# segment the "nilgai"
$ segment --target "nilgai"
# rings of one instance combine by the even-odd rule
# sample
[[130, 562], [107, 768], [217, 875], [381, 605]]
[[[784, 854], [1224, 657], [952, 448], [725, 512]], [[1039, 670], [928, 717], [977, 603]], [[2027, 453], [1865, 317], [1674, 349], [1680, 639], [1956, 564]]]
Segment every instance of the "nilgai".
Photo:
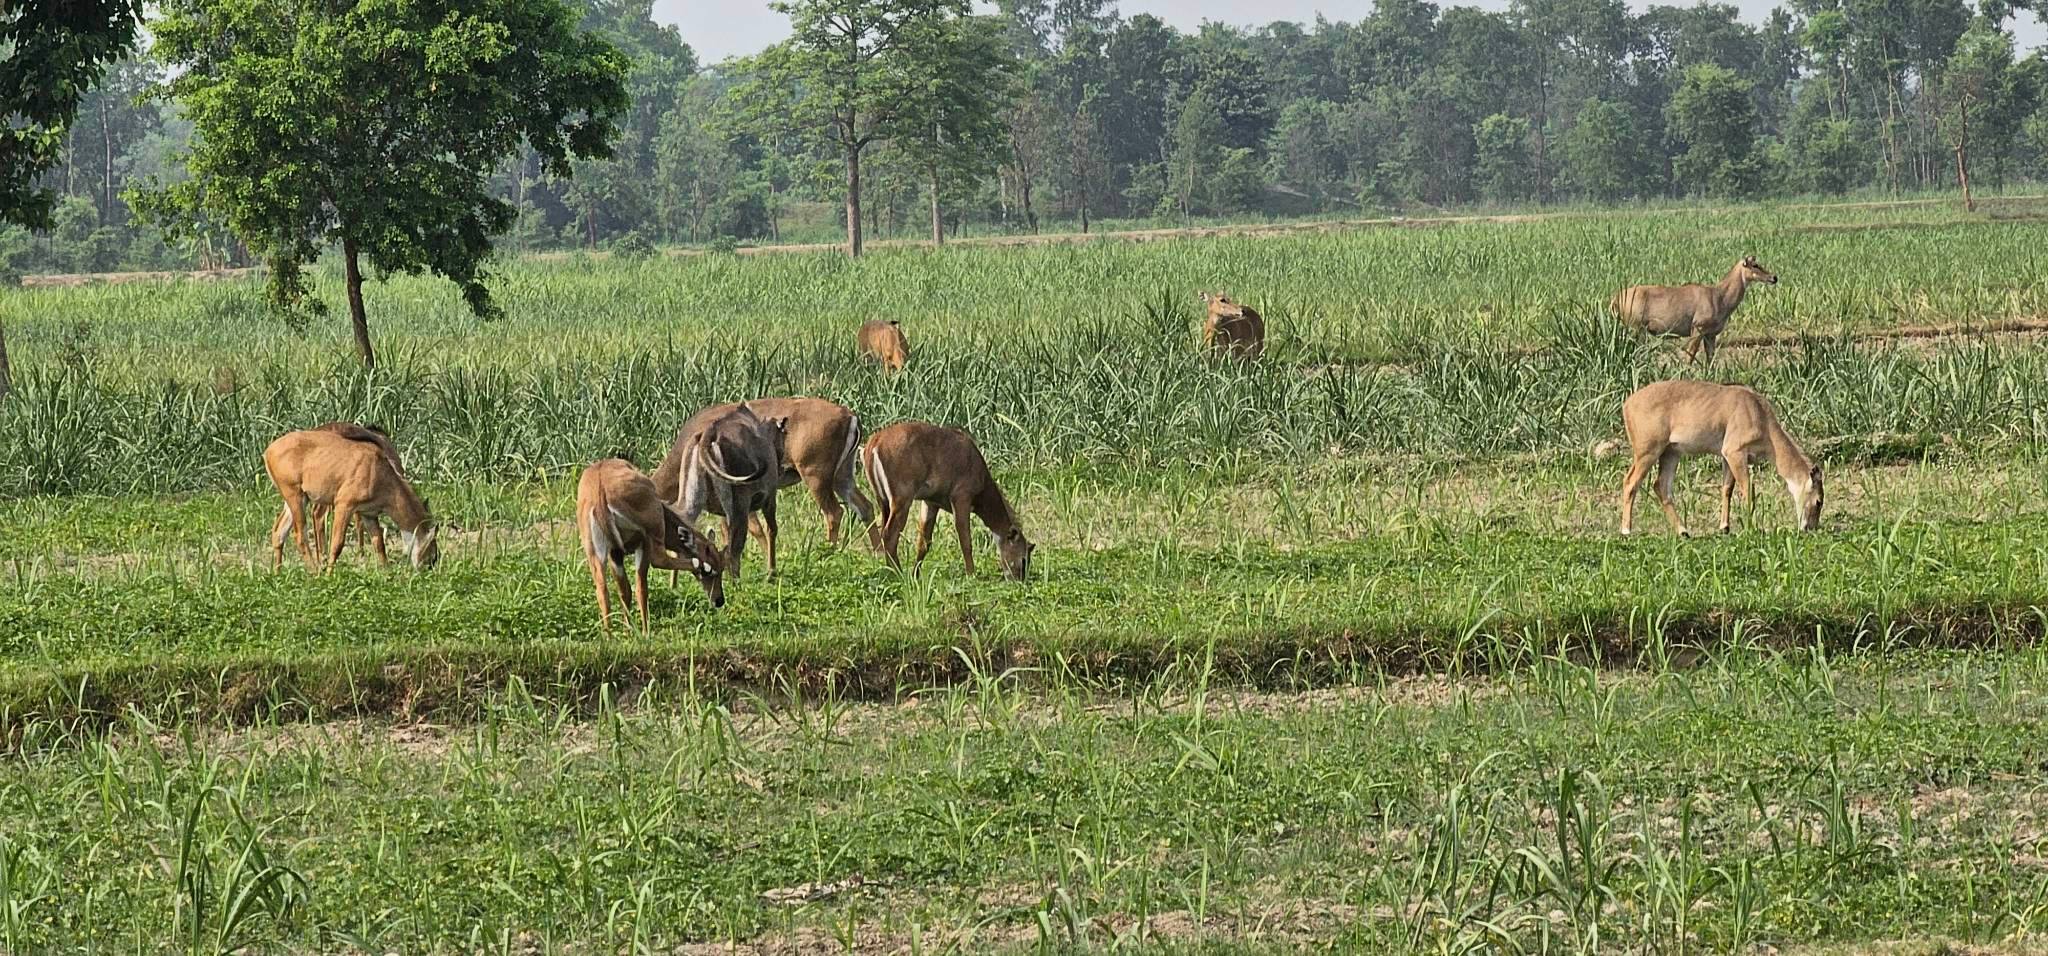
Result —
[[857, 341], [859, 354], [878, 361], [886, 368], [892, 371], [901, 370], [907, 364], [908, 356], [907, 340], [896, 320], [876, 320], [866, 322], [859, 328]]
[[[724, 605], [722, 561], [709, 539], [695, 529], [657, 495], [654, 483], [629, 461], [613, 458], [596, 461], [583, 471], [578, 486], [576, 516], [583, 553], [594, 583], [602, 627], [609, 629], [610, 613], [606, 576], [608, 568], [615, 572], [622, 601], [629, 609], [637, 603], [642, 630], [648, 627], [647, 574], [650, 566], [693, 573], [714, 609]], [[638, 596], [629, 591], [624, 559], [628, 552], [636, 555], [635, 582]]]
[[1265, 334], [1263, 319], [1257, 311], [1232, 300], [1228, 295], [1203, 293], [1200, 300], [1208, 311], [1203, 328], [1203, 340], [1205, 347], [1235, 357], [1256, 358], [1262, 354]]
[[[397, 452], [386, 431], [377, 425], [364, 425], [343, 421], [332, 421], [316, 427], [312, 431], [333, 433], [351, 440], [375, 445], [393, 471], [402, 478], [406, 475]], [[327, 530], [323, 523], [327, 515], [327, 505], [314, 505], [308, 518], [315, 541], [315, 549], [324, 552], [327, 546]], [[355, 524], [358, 548], [365, 547], [372, 529], [362, 515], [358, 515]], [[291, 519], [289, 508], [281, 508], [277, 527], [281, 529], [286, 527]]]
[[[817, 397], [759, 398], [745, 403], [760, 419], [785, 421], [783, 467], [778, 486], [787, 488], [801, 481], [808, 488], [826, 518], [828, 542], [838, 545], [845, 505], [851, 507], [862, 527], [872, 522], [872, 504], [858, 488], [855, 477], [855, 463], [861, 440], [859, 417], [846, 407]], [[652, 476], [663, 500], [674, 501], [679, 489], [679, 461], [672, 456]], [[713, 406], [699, 412], [683, 425], [683, 433], [694, 433], [714, 419], [725, 416], [740, 407], [737, 403]]]
[[776, 541], [779, 528], [776, 516], [776, 497], [785, 469], [783, 458], [783, 420], [761, 418], [744, 402], [721, 414], [694, 416], [678, 432], [673, 446], [654, 476], [659, 495], [672, 502], [685, 521], [693, 525], [707, 510], [724, 518], [726, 557], [724, 572], [738, 581], [744, 544], [752, 515], [760, 514], [759, 530], [767, 556], [768, 573], [772, 577], [776, 570]]
[[370, 521], [372, 542], [381, 562], [386, 560], [380, 517], [389, 515], [398, 527], [412, 564], [421, 570], [431, 567], [438, 559], [437, 532], [427, 506], [373, 442], [355, 440], [332, 432], [294, 430], [269, 444], [264, 454], [265, 468], [283, 499], [288, 514], [272, 532], [274, 567], [282, 561], [284, 533], [295, 529], [299, 549], [309, 568], [316, 564], [307, 542], [306, 506], [331, 508], [334, 522], [325, 566], [331, 571], [346, 543], [349, 524], [358, 515]]
[[1749, 285], [1758, 282], [1777, 284], [1778, 276], [1766, 270], [1752, 254], [1737, 262], [1717, 285], [1689, 284], [1674, 286], [1637, 285], [1617, 292], [1609, 305], [1622, 324], [1661, 336], [1690, 338], [1685, 350], [1690, 360], [1696, 361], [1703, 346], [1709, 364], [1716, 354], [1718, 337], [1725, 329], [1730, 316], [1743, 300]]
[[1652, 468], [1658, 469], [1655, 490], [1664, 512], [1679, 535], [1689, 534], [1672, 499], [1672, 483], [1678, 463], [1684, 457], [1714, 454], [1724, 462], [1720, 531], [1729, 531], [1732, 498], [1738, 488], [1744, 500], [1753, 504], [1748, 467], [1754, 457], [1770, 458], [1793, 500], [1798, 527], [1804, 531], [1818, 528], [1824, 495], [1822, 471], [1786, 433], [1771, 402], [1748, 387], [1684, 380], [1651, 383], [1630, 395], [1623, 404], [1623, 419], [1633, 457], [1621, 495], [1621, 532], [1631, 534], [1635, 494]]
[[1034, 547], [1026, 538], [1006, 498], [992, 478], [985, 459], [972, 438], [961, 430], [906, 420], [876, 432], [861, 450], [863, 465], [881, 511], [881, 523], [870, 529], [871, 546], [884, 554], [891, 567], [899, 566], [897, 549], [913, 503], [925, 503], [915, 562], [920, 565], [928, 550], [938, 510], [952, 512], [967, 574], [972, 575], [974, 568], [970, 515], [978, 516], [998, 540], [1000, 558], [1007, 577], [1024, 580]]

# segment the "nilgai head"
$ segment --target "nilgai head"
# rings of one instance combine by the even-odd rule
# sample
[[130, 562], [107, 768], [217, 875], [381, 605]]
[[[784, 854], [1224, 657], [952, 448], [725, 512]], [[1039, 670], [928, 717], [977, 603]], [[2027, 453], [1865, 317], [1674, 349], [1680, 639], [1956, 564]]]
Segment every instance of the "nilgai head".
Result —
[[1030, 559], [1035, 549], [1035, 545], [1028, 541], [1020, 528], [1013, 528], [1009, 533], [999, 537], [999, 555], [1006, 576], [1012, 580], [1023, 581], [1027, 576]]
[[1771, 284], [1778, 284], [1779, 277], [1760, 264], [1756, 256], [1748, 255], [1741, 261], [1740, 265], [1745, 283], [1754, 283], [1761, 282]]
[[1816, 463], [1803, 483], [1797, 479], [1787, 479], [1787, 487], [1794, 501], [1800, 530], [1813, 531], [1819, 528], [1824, 498], [1824, 484], [1822, 468]]
[[428, 523], [413, 531], [401, 532], [402, 540], [414, 568], [422, 571], [431, 569], [439, 560], [438, 539], [438, 526]]
[[1241, 317], [1244, 313], [1242, 305], [1232, 300], [1227, 293], [1218, 293], [1212, 294], [1204, 292], [1201, 296], [1201, 301], [1212, 315], [1228, 318]]
[[723, 558], [710, 539], [690, 526], [671, 506], [663, 504], [666, 529], [666, 539], [663, 546], [675, 556], [688, 561], [693, 574], [713, 608], [721, 608], [725, 600], [723, 589]]

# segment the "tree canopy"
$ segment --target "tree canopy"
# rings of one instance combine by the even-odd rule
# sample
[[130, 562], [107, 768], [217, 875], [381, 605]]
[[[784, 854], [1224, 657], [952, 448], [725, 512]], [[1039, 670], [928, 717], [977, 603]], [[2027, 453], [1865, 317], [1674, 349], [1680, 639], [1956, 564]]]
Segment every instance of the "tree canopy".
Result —
[[577, 12], [555, 0], [166, 0], [154, 28], [158, 53], [178, 70], [165, 88], [197, 130], [184, 161], [192, 178], [164, 186], [145, 202], [156, 220], [174, 229], [194, 215], [217, 217], [271, 265], [272, 298], [286, 306], [305, 296], [304, 268], [332, 243], [342, 249], [355, 342], [365, 365], [375, 365], [362, 305], [360, 258], [383, 272], [433, 272], [458, 283], [471, 310], [487, 318], [496, 310], [483, 279], [494, 236], [512, 226], [515, 207], [491, 191], [492, 173], [522, 146], [537, 156], [544, 171], [567, 177], [574, 159], [608, 156], [619, 116], [630, 106], [624, 81], [631, 64], [609, 41], [580, 29]]

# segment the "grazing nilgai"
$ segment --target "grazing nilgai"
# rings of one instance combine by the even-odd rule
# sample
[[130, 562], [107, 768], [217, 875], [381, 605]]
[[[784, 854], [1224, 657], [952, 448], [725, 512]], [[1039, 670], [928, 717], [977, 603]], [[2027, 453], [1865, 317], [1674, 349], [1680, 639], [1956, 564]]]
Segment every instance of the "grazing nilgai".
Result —
[[[375, 445], [393, 471], [402, 479], [406, 475], [397, 452], [386, 431], [377, 425], [364, 425], [343, 421], [332, 421], [316, 427], [312, 431], [332, 433], [351, 440]], [[323, 522], [327, 516], [328, 505], [315, 504], [308, 519], [314, 537], [316, 550], [324, 552], [327, 547], [327, 530]], [[355, 523], [358, 548], [366, 546], [372, 529], [364, 516], [358, 514]], [[292, 518], [288, 508], [282, 508], [278, 520], [278, 528], [285, 528]], [[377, 533], [381, 539], [381, 528], [376, 528]], [[380, 539], [376, 546], [381, 549], [382, 544]]]
[[[615, 573], [623, 604], [629, 609], [637, 603], [642, 631], [648, 627], [647, 574], [650, 567], [693, 572], [713, 608], [723, 607], [722, 560], [708, 538], [697, 531], [657, 495], [654, 483], [629, 461], [613, 458], [594, 462], [580, 475], [575, 512], [583, 553], [592, 576], [603, 628], [609, 630], [610, 612], [606, 576], [608, 567]], [[628, 552], [636, 555], [635, 581], [637, 596], [629, 590], [624, 560]]]
[[[841, 502], [851, 507], [862, 527], [871, 523], [873, 506], [857, 486], [854, 467], [861, 439], [859, 418], [847, 407], [817, 397], [760, 398], [744, 403], [763, 420], [786, 422], [780, 487], [787, 488], [801, 481], [810, 491], [826, 519], [828, 543], [839, 544], [844, 509]], [[653, 478], [663, 500], [674, 501], [678, 492], [679, 461], [665, 461]], [[739, 402], [705, 408], [683, 425], [685, 433], [699, 431], [704, 425], [739, 408]]]
[[283, 499], [287, 513], [272, 533], [273, 567], [281, 563], [285, 531], [295, 529], [299, 549], [309, 568], [316, 566], [307, 542], [307, 505], [331, 508], [334, 518], [325, 568], [331, 571], [346, 543], [349, 524], [359, 514], [371, 523], [371, 539], [380, 560], [387, 563], [380, 517], [389, 515], [400, 529], [406, 550], [415, 568], [428, 569], [438, 560], [437, 532], [427, 506], [405, 479], [396, 472], [376, 444], [322, 431], [293, 431], [270, 443], [264, 454], [265, 468]]
[[1691, 339], [1685, 349], [1690, 360], [1696, 361], [1703, 346], [1707, 361], [1711, 364], [1717, 349], [1717, 340], [1735, 309], [1740, 305], [1750, 284], [1758, 282], [1777, 284], [1778, 276], [1766, 270], [1752, 254], [1739, 261], [1717, 285], [1689, 284], [1674, 286], [1637, 285], [1620, 290], [1611, 300], [1611, 308], [1622, 324], [1661, 336]]
[[1207, 309], [1207, 316], [1203, 328], [1203, 340], [1205, 347], [1235, 357], [1250, 359], [1259, 357], [1263, 353], [1265, 330], [1263, 319], [1257, 311], [1232, 300], [1224, 293], [1213, 294], [1203, 293], [1200, 300]]
[[1631, 534], [1635, 494], [1652, 467], [1658, 470], [1655, 489], [1662, 508], [1679, 536], [1689, 535], [1672, 498], [1673, 477], [1681, 458], [1709, 454], [1719, 455], [1724, 465], [1720, 530], [1729, 531], [1732, 498], [1738, 488], [1744, 500], [1753, 504], [1748, 467], [1752, 458], [1765, 457], [1772, 461], [1794, 502], [1796, 519], [1801, 530], [1817, 529], [1824, 498], [1822, 471], [1787, 434], [1769, 400], [1747, 387], [1686, 380], [1674, 380], [1649, 384], [1630, 395], [1623, 404], [1623, 419], [1633, 457], [1621, 495], [1621, 532]]
[[724, 572], [738, 581], [744, 544], [752, 515], [760, 514], [758, 533], [766, 550], [768, 574], [772, 577], [776, 570], [776, 542], [779, 529], [775, 507], [784, 472], [784, 420], [759, 417], [746, 402], [721, 414], [693, 416], [678, 433], [671, 449], [654, 476], [657, 493], [674, 504], [686, 523], [693, 525], [707, 510], [724, 518], [727, 557]]
[[859, 353], [863, 356], [878, 361], [887, 369], [893, 371], [901, 370], [908, 363], [908, 342], [896, 320], [875, 320], [866, 322], [859, 328], [857, 342]]
[[925, 503], [915, 562], [919, 567], [927, 552], [939, 510], [952, 512], [967, 574], [973, 575], [974, 567], [970, 515], [978, 516], [998, 539], [1000, 559], [1007, 577], [1023, 581], [1034, 546], [1026, 538], [1006, 498], [994, 482], [985, 459], [972, 438], [962, 431], [914, 421], [896, 423], [875, 433], [861, 450], [862, 462], [881, 511], [881, 523], [870, 529], [870, 543], [894, 567], [899, 565], [898, 546], [913, 503]]

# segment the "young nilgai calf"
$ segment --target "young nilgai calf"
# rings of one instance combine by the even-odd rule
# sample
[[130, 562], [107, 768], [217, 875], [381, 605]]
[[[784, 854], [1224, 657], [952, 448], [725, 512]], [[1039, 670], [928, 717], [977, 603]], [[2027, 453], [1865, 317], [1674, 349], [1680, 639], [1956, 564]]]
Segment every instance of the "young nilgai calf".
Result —
[[1785, 432], [1770, 401], [1747, 387], [1685, 380], [1657, 382], [1639, 389], [1625, 400], [1622, 415], [1633, 457], [1621, 495], [1621, 532], [1631, 534], [1635, 493], [1652, 468], [1657, 468], [1656, 495], [1672, 526], [1682, 536], [1689, 534], [1672, 499], [1672, 482], [1681, 458], [1709, 454], [1719, 455], [1724, 465], [1720, 530], [1729, 531], [1732, 498], [1738, 488], [1744, 500], [1753, 504], [1748, 468], [1752, 458], [1767, 457], [1773, 462], [1794, 502], [1796, 519], [1801, 530], [1817, 529], [1824, 498], [1822, 471]]
[[[609, 629], [610, 613], [606, 576], [608, 567], [615, 573], [623, 604], [630, 609], [637, 603], [642, 630], [648, 627], [647, 574], [650, 567], [692, 572], [714, 609], [724, 604], [721, 558], [710, 541], [657, 496], [654, 483], [627, 460], [614, 458], [597, 461], [584, 470], [578, 485], [576, 518], [584, 556], [592, 577], [603, 627]], [[636, 555], [635, 581], [637, 596], [629, 590], [624, 560], [628, 553]]]
[[1263, 320], [1258, 312], [1233, 300], [1226, 294], [1202, 293], [1201, 301], [1207, 310], [1203, 331], [1204, 347], [1233, 357], [1254, 359], [1262, 355], [1265, 333]]
[[1623, 289], [1612, 298], [1610, 307], [1624, 325], [1662, 336], [1690, 339], [1685, 350], [1690, 360], [1696, 361], [1703, 346], [1709, 364], [1716, 354], [1718, 338], [1733, 312], [1741, 303], [1750, 284], [1758, 282], [1776, 284], [1779, 277], [1764, 268], [1752, 254], [1739, 261], [1717, 285], [1691, 284], [1676, 286], [1639, 285]]
[[994, 481], [985, 460], [972, 438], [962, 431], [914, 421], [896, 423], [876, 433], [861, 450], [863, 465], [881, 510], [881, 523], [870, 529], [871, 546], [884, 554], [891, 567], [899, 566], [898, 546], [913, 503], [925, 503], [915, 562], [920, 565], [928, 550], [938, 510], [952, 512], [967, 574], [974, 574], [970, 515], [978, 516], [997, 538], [1003, 570], [1011, 579], [1024, 580], [1034, 546], [1027, 540], [1007, 500]]
[[907, 340], [896, 320], [875, 320], [864, 323], [858, 331], [857, 344], [859, 353], [863, 356], [878, 361], [888, 370], [897, 371], [905, 367], [908, 359], [908, 349]]
[[265, 468], [283, 499], [287, 513], [272, 532], [273, 566], [281, 563], [285, 531], [295, 530], [300, 551], [310, 569], [316, 564], [307, 542], [307, 506], [332, 508], [333, 522], [326, 567], [331, 570], [346, 543], [349, 524], [358, 515], [370, 522], [371, 539], [380, 561], [387, 561], [380, 518], [387, 515], [398, 525], [407, 552], [415, 568], [428, 569], [438, 560], [437, 532], [425, 503], [391, 465], [376, 444], [322, 431], [293, 431], [277, 439], [264, 451]]
[[776, 498], [784, 473], [784, 420], [759, 417], [747, 403], [742, 403], [721, 414], [693, 416], [677, 434], [674, 444], [653, 478], [659, 494], [672, 502], [686, 523], [693, 525], [707, 510], [724, 518], [726, 545], [725, 573], [738, 581], [749, 520], [757, 513], [770, 576], [775, 575], [777, 534]]
[[[838, 545], [845, 505], [851, 507], [862, 527], [872, 522], [872, 504], [858, 488], [855, 477], [855, 465], [861, 438], [859, 417], [846, 407], [817, 397], [759, 398], [745, 403], [760, 419], [784, 422], [783, 468], [778, 487], [786, 488], [801, 482], [808, 488], [825, 517], [829, 544]], [[664, 500], [675, 500], [679, 482], [679, 462], [664, 462], [653, 478]], [[740, 403], [713, 406], [699, 412], [683, 425], [683, 433], [695, 433], [711, 421], [736, 411]], [[756, 535], [763, 534], [756, 521], [753, 530]]]

